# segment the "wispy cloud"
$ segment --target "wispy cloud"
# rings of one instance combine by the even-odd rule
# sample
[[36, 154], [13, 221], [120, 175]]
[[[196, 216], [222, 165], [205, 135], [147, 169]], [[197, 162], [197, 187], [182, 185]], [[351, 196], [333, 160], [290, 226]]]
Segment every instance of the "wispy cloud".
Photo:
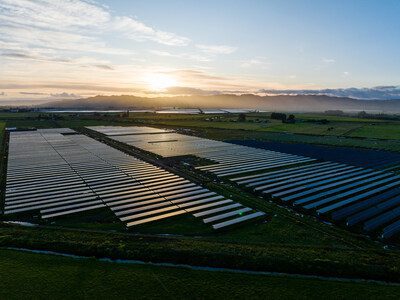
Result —
[[103, 39], [101, 35], [109, 33], [138, 41], [151, 41], [161, 44], [173, 46], [183, 46], [191, 42], [188, 38], [169, 32], [156, 29], [131, 17], [114, 15], [106, 8], [91, 1], [70, 0], [64, 1], [55, 1], [47, 0], [37, 1], [15, 0], [0, 0], [0, 42], [11, 48], [20, 48], [24, 49], [38, 48], [70, 51], [125, 55], [130, 54], [130, 51], [109, 46]]
[[363, 99], [370, 100], [374, 99], [383, 100], [387, 100], [400, 99], [400, 86], [378, 86], [370, 88], [364, 88], [324, 89], [286, 89], [282, 90], [272, 89], [263, 89], [258, 92], [273, 95], [325, 95], [337, 97], [346, 97], [358, 99]]
[[343, 77], [347, 77], [350, 76], [350, 72], [346, 71], [345, 70], [342, 74]]
[[197, 44], [196, 47], [202, 51], [206, 53], [213, 54], [230, 54], [236, 51], [238, 47], [234, 47], [226, 45], [213, 45]]
[[187, 87], [181, 87], [177, 86], [175, 87], [171, 87], [165, 90], [167, 91], [163, 92], [167, 94], [180, 95], [217, 95], [222, 93], [221, 91], [215, 90], [206, 90], [197, 88]]
[[12, 52], [8, 52], [10, 53], [1, 53], [0, 55], [4, 57], [12, 58], [23, 59], [33, 59], [34, 57], [30, 55], [22, 53]]
[[257, 57], [259, 58], [248, 59], [250, 60], [245, 60], [241, 61], [240, 66], [244, 68], [255, 67], [263, 68], [267, 68], [270, 64], [269, 62], [264, 59], [266, 58], [261, 58]]
[[332, 58], [322, 58], [322, 62], [326, 64], [332, 64], [336, 62], [336, 60]]
[[48, 93], [34, 92], [19, 92], [19, 94], [24, 95], [38, 96], [41, 95], [48, 95]]
[[195, 54], [185, 53], [172, 53], [167, 51], [151, 50], [150, 51], [151, 54], [163, 57], [167, 57], [184, 59], [193, 60], [201, 62], [208, 62], [212, 60], [212, 58], [208, 56]]
[[94, 65], [94, 67], [105, 70], [114, 70], [114, 68], [112, 66], [104, 64], [96, 64], [98, 65]]
[[56, 98], [78, 98], [81, 97], [73, 93], [62, 92], [58, 93], [52, 93], [34, 92], [20, 92], [18, 93], [22, 95], [33, 96], [50, 96]]
[[336, 60], [332, 58], [328, 58], [324, 57], [317, 61], [317, 65], [314, 68], [314, 70], [319, 71], [325, 70], [329, 68], [330, 68], [335, 65], [336, 61]]
[[50, 95], [51, 97], [60, 98], [77, 98], [81, 97], [77, 95], [72, 93], [63, 92], [61, 93], [51, 93]]
[[115, 17], [112, 23], [112, 27], [116, 30], [121, 32], [127, 37], [139, 41], [150, 40], [162, 44], [172, 46], [184, 46], [189, 45], [190, 39], [185, 37], [180, 36], [174, 33], [163, 31], [157, 30], [141, 22], [130, 17]]
[[210, 80], [225, 81], [229, 81], [229, 78], [227, 78], [220, 76], [213, 75], [202, 71], [196, 70], [185, 69], [183, 70], [177, 70], [170, 72], [176, 75], [180, 76], [184, 78], [185, 77], [197, 80]]

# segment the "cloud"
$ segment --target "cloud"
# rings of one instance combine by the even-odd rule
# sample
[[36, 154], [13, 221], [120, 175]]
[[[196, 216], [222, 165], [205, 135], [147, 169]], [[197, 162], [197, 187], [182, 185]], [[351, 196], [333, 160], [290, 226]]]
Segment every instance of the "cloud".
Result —
[[152, 50], [148, 51], [152, 54], [163, 57], [179, 57], [178, 55], [174, 54], [171, 53], [167, 51]]
[[157, 30], [145, 24], [130, 17], [115, 17], [112, 25], [114, 29], [123, 33], [127, 37], [134, 40], [141, 41], [148, 40], [156, 42], [162, 44], [172, 46], [184, 46], [189, 45], [190, 39], [169, 32]]
[[244, 68], [255, 67], [257, 67], [266, 68], [270, 63], [264, 60], [266, 59], [262, 58], [253, 58], [255, 59], [251, 59], [242, 61], [241, 62], [240, 66]]
[[0, 56], [19, 60], [31, 60], [47, 62], [67, 63], [73, 65], [96, 68], [104, 70], [114, 70], [114, 66], [110, 65], [108, 61], [94, 58], [88, 57], [67, 58], [58, 57], [50, 55], [46, 55], [37, 54], [33, 51], [30, 52], [32, 53], [12, 52], [11, 51], [1, 53], [0, 51]]
[[186, 77], [197, 80], [210, 80], [225, 81], [225, 80], [229, 81], [229, 79], [224, 77], [212, 75], [204, 72], [203, 71], [195, 70], [186, 69], [182, 70], [176, 70], [171, 72], [173, 73], [184, 78]]
[[78, 98], [81, 96], [76, 95], [76, 94], [64, 92], [58, 93], [52, 93], [34, 92], [20, 92], [18, 93], [22, 95], [35, 96], [49, 96], [59, 98]]
[[1, 53], [0, 55], [3, 57], [13, 58], [22, 59], [34, 59], [34, 57], [30, 55], [22, 53], [12, 52], [10, 53]]
[[85, 28], [89, 26], [102, 27], [109, 21], [111, 17], [109, 12], [105, 8], [88, 1], [71, 0], [63, 1], [44, 0], [38, 1], [12, 0], [0, 0], [0, 7], [2, 11], [0, 20], [4, 22], [8, 22], [20, 25], [47, 28]]
[[53, 57], [50, 55], [45, 55], [47, 56], [37, 54], [33, 51], [30, 52], [32, 53], [24, 52], [12, 51], [9, 51], [5, 52], [0, 52], [0, 56], [12, 59], [23, 60], [28, 60], [45, 61], [60, 62], [65, 63], [73, 61], [70, 59], [59, 57]]
[[238, 47], [234, 47], [225, 45], [211, 45], [199, 44], [195, 46], [202, 51], [209, 54], [230, 54], [236, 51]]
[[380, 86], [369, 88], [363, 88], [323, 89], [318, 89], [312, 90], [306, 89], [292, 90], [286, 89], [288, 90], [263, 89], [258, 92], [265, 93], [271, 95], [325, 95], [337, 97], [346, 97], [358, 99], [373, 100], [395, 100], [400, 99], [400, 85], [398, 86]]
[[400, 88], [399, 86], [395, 86], [391, 85], [392, 86], [378, 86], [374, 87], [374, 89], [379, 90], [395, 90]]
[[335, 63], [335, 59], [331, 58], [322, 58], [322, 62], [326, 64], [331, 64]]
[[150, 52], [151, 54], [163, 57], [168, 57], [184, 59], [193, 60], [203, 62], [207, 62], [211, 61], [211, 58], [207, 56], [201, 55], [192, 54], [186, 53], [176, 53], [178, 54], [167, 52], [169, 51], [150, 50]]
[[216, 95], [221, 94], [221, 91], [218, 91], [214, 90], [214, 91], [199, 89], [200, 88], [185, 87], [181, 87], [177, 86], [175, 87], [171, 87], [167, 89], [166, 89], [165, 93], [167, 94], [182, 95]]
[[77, 95], [72, 93], [63, 92], [61, 93], [51, 93], [50, 95], [51, 97], [60, 98], [77, 98], [81, 97]]
[[163, 73], [173, 76], [182, 86], [186, 86], [200, 88], [207, 90], [211, 89], [226, 90], [251, 90], [256, 89], [260, 86], [258, 82], [254, 82], [253, 80], [246, 80], [241, 77], [227, 76], [227, 77], [214, 74], [206, 72], [206, 71], [190, 69], [180, 69], [176, 70], [166, 71]]
[[48, 95], [48, 93], [34, 92], [19, 92], [19, 94], [26, 95]]
[[97, 84], [77, 83], [79, 82], [73, 83], [45, 83], [25, 84], [15, 83], [0, 83], [0, 89], [12, 90], [25, 89], [61, 89], [83, 91], [108, 92], [112, 92], [131, 93], [137, 91], [133, 88], [119, 87]]
[[114, 68], [112, 66], [104, 64], [96, 64], [98, 65], [94, 65], [94, 67], [105, 70], [114, 70]]
[[0, 36], [1, 50], [6, 46], [13, 50], [34, 48], [38, 51], [48, 52], [48, 50], [100, 53], [118, 55], [127, 55], [133, 52], [111, 46], [104, 41], [103, 36], [107, 34], [112, 34], [118, 38], [129, 38], [138, 41], [151, 41], [161, 44], [173, 46], [185, 46], [191, 41], [187, 38], [170, 32], [157, 29], [143, 23], [131, 17], [114, 15], [109, 9], [92, 1], [71, 0], [61, 1], [45, 0], [37, 1], [15, 0], [0, 0]]

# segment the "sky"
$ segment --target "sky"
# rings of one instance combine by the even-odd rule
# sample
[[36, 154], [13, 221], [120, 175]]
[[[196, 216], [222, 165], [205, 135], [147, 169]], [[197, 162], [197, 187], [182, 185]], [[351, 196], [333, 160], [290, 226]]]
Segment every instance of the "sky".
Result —
[[297, 92], [315, 90], [348, 89], [353, 87], [367, 91], [376, 86], [399, 90], [400, 80], [400, 0], [339, 0], [335, 1], [311, 0], [151, 0], [132, 1], [34, 0], [0, 0], [0, 104], [87, 97], [99, 94], [105, 95], [132, 94], [143, 96], [227, 93], [283, 93], [287, 90]]

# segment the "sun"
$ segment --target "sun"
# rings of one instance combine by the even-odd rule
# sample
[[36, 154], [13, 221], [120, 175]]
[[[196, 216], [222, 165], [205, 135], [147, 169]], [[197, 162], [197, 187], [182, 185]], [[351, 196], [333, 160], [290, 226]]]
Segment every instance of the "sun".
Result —
[[163, 74], [148, 74], [150, 75], [146, 76], [145, 80], [151, 90], [156, 91], [161, 91], [176, 85], [176, 79], [171, 76]]

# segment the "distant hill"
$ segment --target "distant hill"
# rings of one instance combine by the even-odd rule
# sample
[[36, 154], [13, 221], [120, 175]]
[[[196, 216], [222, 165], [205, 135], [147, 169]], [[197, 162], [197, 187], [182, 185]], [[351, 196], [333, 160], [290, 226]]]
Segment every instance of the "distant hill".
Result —
[[356, 99], [314, 95], [278, 96], [261, 96], [250, 94], [239, 95], [225, 94], [220, 95], [202, 96], [152, 97], [154, 98], [131, 96], [133, 95], [107, 96], [98, 96], [87, 98], [72, 100], [63, 100], [55, 102], [50, 102], [39, 106], [41, 107], [63, 109], [89, 109], [93, 110], [108, 109], [150, 109], [168, 107], [191, 108], [241, 108], [274, 111], [299, 111], [318, 112], [328, 110], [361, 111], [361, 110], [378, 112], [393, 113], [400, 113], [400, 100], [360, 100]]

